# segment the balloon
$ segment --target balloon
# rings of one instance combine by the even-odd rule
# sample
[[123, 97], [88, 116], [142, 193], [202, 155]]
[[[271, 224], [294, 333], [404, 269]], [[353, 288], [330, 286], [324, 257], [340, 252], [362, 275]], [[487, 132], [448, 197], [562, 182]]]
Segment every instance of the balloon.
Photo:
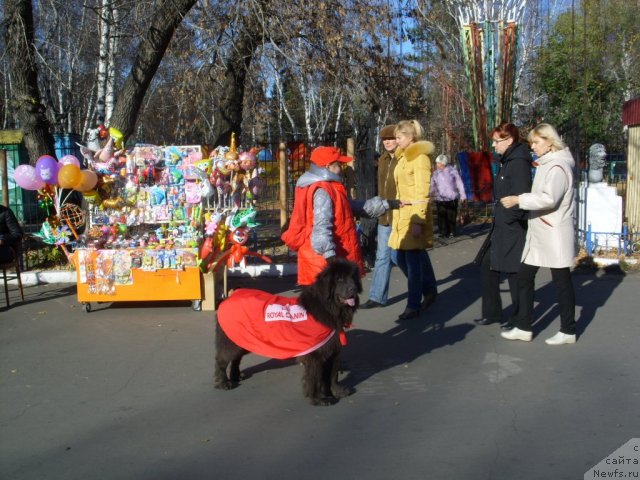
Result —
[[273, 156], [270, 150], [264, 149], [259, 151], [257, 155], [257, 159], [260, 161], [271, 161], [273, 160]]
[[114, 152], [114, 139], [110, 137], [106, 144], [102, 149], [98, 150], [94, 156], [94, 160], [99, 160], [102, 162], [106, 162], [110, 160], [113, 156]]
[[250, 170], [256, 167], [256, 157], [255, 152], [249, 151], [239, 153], [239, 164], [242, 169], [246, 170]]
[[98, 179], [96, 173], [90, 170], [80, 170], [81, 178], [79, 182], [75, 185], [74, 190], [81, 192], [87, 192], [91, 190], [96, 186]]
[[72, 189], [79, 183], [82, 178], [81, 171], [79, 167], [72, 164], [68, 164], [61, 167], [58, 173], [58, 183], [60, 187]]
[[124, 137], [121, 131], [113, 127], [109, 127], [108, 132], [109, 130], [110, 137], [114, 139], [114, 144], [116, 149], [118, 149], [118, 150], [123, 148], [123, 143]]
[[57, 185], [57, 180], [58, 170], [59, 166], [57, 160], [53, 157], [48, 155], [44, 155], [39, 157], [36, 163], [35, 168], [35, 172], [38, 178], [44, 182], [53, 185]]
[[61, 166], [70, 164], [75, 165], [79, 167], [81, 166], [80, 162], [76, 156], [72, 155], [66, 155], [61, 158], [60, 157], [59, 163]]
[[21, 187], [26, 190], [38, 190], [42, 188], [46, 185], [44, 181], [39, 178], [36, 174], [36, 171], [34, 167], [30, 165], [20, 165], [14, 169], [14, 177], [15, 183]]
[[101, 201], [102, 201], [99, 193], [95, 190], [89, 190], [91, 191], [83, 192], [83, 196], [87, 203], [91, 205], [100, 205]]
[[253, 195], [257, 196], [260, 195], [266, 186], [266, 184], [264, 180], [260, 177], [256, 176], [249, 181], [249, 188]]

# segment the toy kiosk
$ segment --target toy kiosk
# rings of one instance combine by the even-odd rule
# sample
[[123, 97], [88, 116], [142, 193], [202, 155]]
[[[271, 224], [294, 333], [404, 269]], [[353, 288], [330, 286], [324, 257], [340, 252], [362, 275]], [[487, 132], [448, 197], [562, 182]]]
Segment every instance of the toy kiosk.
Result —
[[201, 274], [198, 262], [198, 250], [202, 240], [203, 194], [210, 184], [204, 171], [199, 171], [202, 152], [199, 146], [172, 147], [138, 146], [123, 156], [124, 161], [111, 159], [106, 165], [94, 161], [92, 165], [100, 179], [95, 189], [82, 194], [89, 208], [83, 248], [76, 248], [73, 261], [76, 267], [78, 299], [88, 313], [92, 302], [164, 300], [190, 300], [195, 311], [200, 309], [202, 297]]
[[[163, 300], [190, 300], [194, 310], [201, 310], [206, 299], [205, 309], [215, 309], [215, 300], [226, 296], [226, 268], [244, 267], [246, 256], [260, 257], [263, 261], [270, 262], [269, 258], [251, 251], [245, 246], [250, 228], [255, 226], [255, 199], [264, 186], [257, 167], [255, 151], [238, 153], [233, 134], [230, 147], [218, 147], [206, 159], [200, 146], [179, 146], [161, 147], [142, 145], [120, 156], [119, 160], [110, 159], [106, 164], [96, 161], [96, 152], [90, 164], [100, 178], [95, 190], [82, 192], [89, 208], [83, 248], [76, 249], [74, 260], [77, 274], [78, 300], [89, 313], [92, 302]], [[216, 285], [222, 283], [222, 292]]]

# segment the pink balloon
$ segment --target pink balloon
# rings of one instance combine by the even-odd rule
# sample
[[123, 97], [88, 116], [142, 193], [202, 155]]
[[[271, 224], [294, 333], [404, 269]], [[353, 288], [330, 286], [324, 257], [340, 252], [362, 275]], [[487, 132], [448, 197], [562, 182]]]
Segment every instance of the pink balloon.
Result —
[[36, 176], [36, 171], [34, 167], [30, 165], [20, 165], [14, 169], [14, 177], [15, 183], [21, 187], [26, 190], [37, 190], [45, 187], [45, 182]]
[[44, 155], [39, 157], [36, 163], [35, 168], [35, 173], [38, 178], [46, 183], [53, 185], [57, 183], [58, 168], [59, 168], [57, 160], [53, 157], [49, 155]]
[[79, 159], [73, 155], [66, 155], [59, 159], [59, 163], [61, 166], [64, 165], [72, 164], [81, 167], [81, 165]]

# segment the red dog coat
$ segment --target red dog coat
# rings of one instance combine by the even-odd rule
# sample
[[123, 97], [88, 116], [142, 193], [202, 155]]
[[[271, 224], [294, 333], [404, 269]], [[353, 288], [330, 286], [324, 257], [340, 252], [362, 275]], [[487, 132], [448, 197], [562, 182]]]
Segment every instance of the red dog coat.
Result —
[[238, 289], [227, 299], [220, 304], [217, 315], [218, 323], [230, 339], [239, 346], [253, 353], [271, 358], [284, 359], [305, 355], [319, 348], [332, 338], [335, 331], [317, 321], [298, 303], [298, 299], [271, 294], [260, 290], [250, 289]]

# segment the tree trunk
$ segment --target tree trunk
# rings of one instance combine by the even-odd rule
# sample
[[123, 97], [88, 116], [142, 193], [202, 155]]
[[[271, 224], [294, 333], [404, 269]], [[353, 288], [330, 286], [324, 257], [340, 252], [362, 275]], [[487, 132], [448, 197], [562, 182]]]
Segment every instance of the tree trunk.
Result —
[[6, 25], [5, 38], [5, 43], [9, 61], [9, 68], [12, 79], [12, 107], [16, 109], [16, 114], [23, 132], [25, 145], [29, 155], [30, 163], [34, 165], [38, 157], [45, 154], [55, 155], [54, 141], [50, 128], [50, 124], [45, 114], [45, 108], [41, 101], [37, 80], [37, 72], [35, 62], [34, 31], [32, 6], [30, 0], [4, 0], [4, 19]]
[[107, 85], [108, 71], [109, 48], [110, 44], [109, 40], [111, 27], [111, 20], [109, 12], [110, 6], [109, 0], [102, 0], [101, 8], [99, 10], [98, 24], [100, 33], [99, 54], [97, 80], [96, 78], [97, 88], [96, 119], [96, 125], [105, 124], [105, 101]]
[[111, 24], [108, 53], [108, 58], [107, 79], [105, 97], [105, 120], [108, 125], [115, 106], [116, 98], [116, 61], [118, 57], [119, 49], [120, 21], [120, 12], [116, 4], [109, 4]]
[[241, 135], [241, 129], [246, 77], [248, 69], [258, 45], [257, 39], [261, 33], [259, 24], [254, 19], [248, 19], [246, 27], [242, 32], [240, 37], [230, 52], [230, 56], [225, 63], [226, 67], [221, 79], [213, 79], [213, 83], [218, 83], [217, 88], [220, 93], [215, 102], [214, 117], [214, 145], [229, 145], [232, 131], [239, 139]]
[[136, 120], [146, 92], [158, 68], [175, 30], [197, 0], [163, 0], [154, 15], [154, 19], [138, 50], [132, 69], [121, 90], [109, 125], [120, 130], [126, 138], [134, 131]]

